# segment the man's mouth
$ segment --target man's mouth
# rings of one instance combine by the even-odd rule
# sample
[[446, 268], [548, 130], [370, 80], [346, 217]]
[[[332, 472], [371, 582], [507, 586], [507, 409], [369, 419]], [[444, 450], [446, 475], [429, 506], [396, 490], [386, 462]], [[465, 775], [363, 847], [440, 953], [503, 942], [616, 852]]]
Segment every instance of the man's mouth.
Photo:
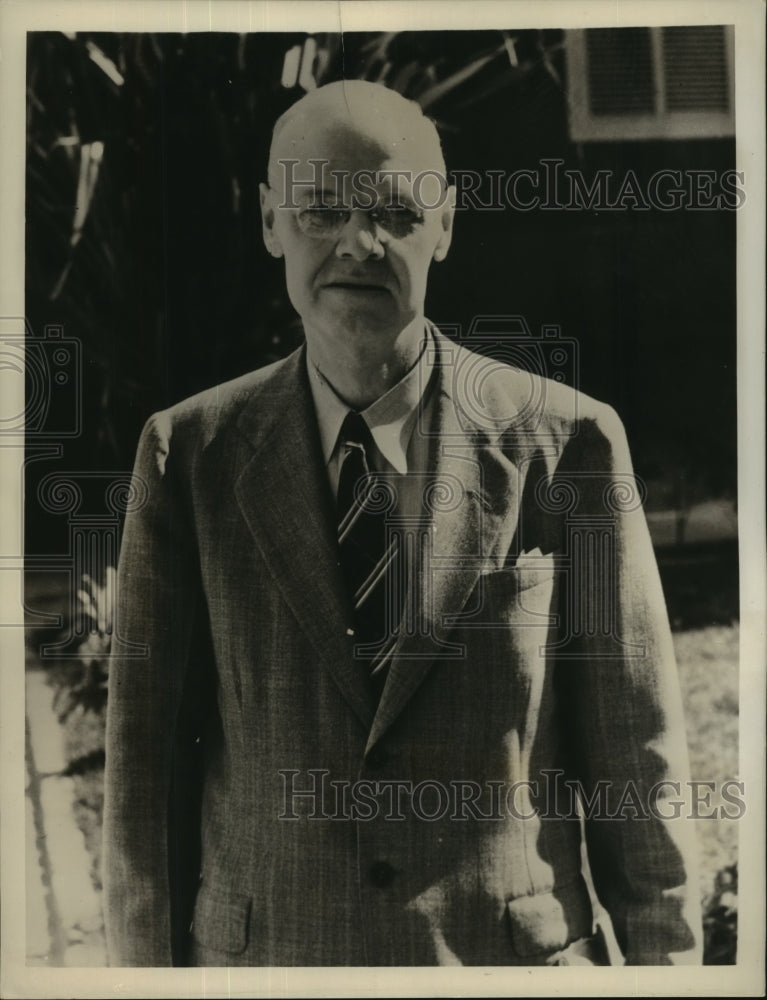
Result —
[[356, 292], [387, 292], [388, 290], [386, 286], [380, 283], [346, 280], [341, 280], [326, 283], [324, 287]]

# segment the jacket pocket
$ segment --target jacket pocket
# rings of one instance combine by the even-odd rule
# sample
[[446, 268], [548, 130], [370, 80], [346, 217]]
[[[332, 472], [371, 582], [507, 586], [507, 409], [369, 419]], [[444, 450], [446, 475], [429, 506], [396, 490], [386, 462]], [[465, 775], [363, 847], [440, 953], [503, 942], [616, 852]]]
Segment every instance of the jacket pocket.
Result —
[[499, 567], [490, 562], [482, 567], [481, 574], [485, 582], [500, 586], [510, 591], [518, 593], [551, 581], [556, 575], [558, 567], [557, 554], [550, 553], [545, 555], [521, 556], [515, 562]]
[[593, 916], [590, 898], [584, 880], [580, 877], [573, 881], [538, 894], [516, 898], [508, 901], [506, 907], [510, 923], [512, 947], [519, 958], [540, 959], [566, 948], [572, 941], [589, 936], [593, 933]]
[[200, 887], [195, 905], [192, 932], [193, 936], [197, 942], [207, 948], [217, 951], [238, 954], [244, 951], [247, 946], [252, 904], [251, 898], [245, 895], [212, 887], [204, 881]]

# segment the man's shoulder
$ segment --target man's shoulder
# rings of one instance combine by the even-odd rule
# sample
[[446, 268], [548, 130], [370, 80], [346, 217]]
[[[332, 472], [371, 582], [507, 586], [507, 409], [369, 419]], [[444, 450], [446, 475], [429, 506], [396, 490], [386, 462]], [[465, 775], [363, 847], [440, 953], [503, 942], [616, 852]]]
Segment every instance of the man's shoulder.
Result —
[[295, 354], [249, 372], [230, 380], [213, 386], [183, 400], [171, 407], [170, 412], [174, 418], [181, 419], [188, 415], [195, 415], [199, 418], [219, 420], [236, 413], [262, 392], [267, 392], [272, 382], [295, 358]]
[[215, 385], [182, 400], [163, 411], [154, 414], [150, 419], [150, 423], [169, 432], [179, 434], [190, 433], [202, 440], [214, 436], [222, 429], [236, 424], [244, 410], [258, 405], [258, 399], [271, 400], [272, 394], [286, 387], [282, 384], [299, 370], [301, 349], [287, 357], [228, 381]]
[[570, 384], [557, 372], [552, 371], [545, 354], [536, 351], [536, 342], [532, 337], [529, 345], [515, 343], [506, 348], [502, 342], [486, 353], [475, 350], [470, 343], [456, 342], [438, 333], [444, 388], [464, 417], [489, 432], [495, 431], [500, 436], [570, 438], [586, 425], [593, 425], [609, 438], [622, 433], [622, 422], [613, 408]]

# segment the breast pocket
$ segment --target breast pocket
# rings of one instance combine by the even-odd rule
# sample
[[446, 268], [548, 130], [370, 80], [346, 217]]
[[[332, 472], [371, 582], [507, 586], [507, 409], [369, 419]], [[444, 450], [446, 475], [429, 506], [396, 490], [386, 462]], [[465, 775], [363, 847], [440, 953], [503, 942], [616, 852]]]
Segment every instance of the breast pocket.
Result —
[[507, 626], [529, 626], [548, 627], [556, 623], [556, 584], [559, 573], [554, 553], [543, 556], [538, 556], [498, 568], [488, 568], [481, 571], [473, 597], [466, 607], [464, 619], [471, 620], [472, 624], [496, 627]]
[[525, 554], [520, 556], [510, 565], [505, 566], [495, 572], [506, 575], [506, 585], [517, 593], [553, 582], [557, 574], [559, 555], [553, 552], [546, 554]]

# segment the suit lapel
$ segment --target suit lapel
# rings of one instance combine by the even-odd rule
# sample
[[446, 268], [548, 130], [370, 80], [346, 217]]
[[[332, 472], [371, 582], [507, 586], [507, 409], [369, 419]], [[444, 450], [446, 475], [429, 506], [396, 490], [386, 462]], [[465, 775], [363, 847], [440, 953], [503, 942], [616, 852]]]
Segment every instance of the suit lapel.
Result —
[[480, 427], [468, 416], [472, 411], [454, 361], [449, 367], [444, 364], [446, 350], [461, 352], [440, 334], [436, 334], [441, 363], [437, 373], [438, 385], [427, 487], [432, 499], [426, 516], [411, 598], [405, 606], [415, 608], [415, 620], [404, 620], [367, 745], [372, 747], [401, 712], [436, 660], [454, 660], [458, 666], [465, 653], [449, 636], [484, 568], [500, 568], [508, 546], [498, 542], [503, 530], [511, 535], [517, 523], [518, 503], [517, 467], [500, 450], [497, 430]]
[[369, 729], [374, 713], [374, 699], [367, 680], [354, 664], [346, 631], [350, 617], [338, 564], [334, 514], [305, 367], [304, 349], [294, 353], [278, 368], [240, 416], [239, 427], [253, 445], [253, 452], [236, 477], [235, 492], [246, 522], [285, 599], [316, 650], [323, 666], [329, 671], [365, 727]]
[[[321, 665], [328, 670], [369, 734], [370, 748], [396, 720], [436, 659], [461, 661], [464, 651], [449, 637], [483, 570], [504, 557], [507, 546], [498, 544], [503, 529], [514, 531], [518, 508], [517, 469], [498, 447], [498, 433], [474, 422], [466, 386], [456, 376], [461, 351], [436, 332], [438, 350], [436, 394], [428, 476], [431, 501], [420, 537], [419, 554], [407, 606], [413, 609], [403, 623], [378, 709], [367, 678], [351, 657], [351, 641], [346, 633], [350, 614], [338, 563], [334, 513], [305, 366], [305, 350], [297, 351], [278, 367], [243, 411], [238, 426], [252, 446], [251, 454], [236, 473], [235, 493], [249, 528], [286, 601], [317, 652]], [[447, 365], [447, 351], [458, 352]]]

